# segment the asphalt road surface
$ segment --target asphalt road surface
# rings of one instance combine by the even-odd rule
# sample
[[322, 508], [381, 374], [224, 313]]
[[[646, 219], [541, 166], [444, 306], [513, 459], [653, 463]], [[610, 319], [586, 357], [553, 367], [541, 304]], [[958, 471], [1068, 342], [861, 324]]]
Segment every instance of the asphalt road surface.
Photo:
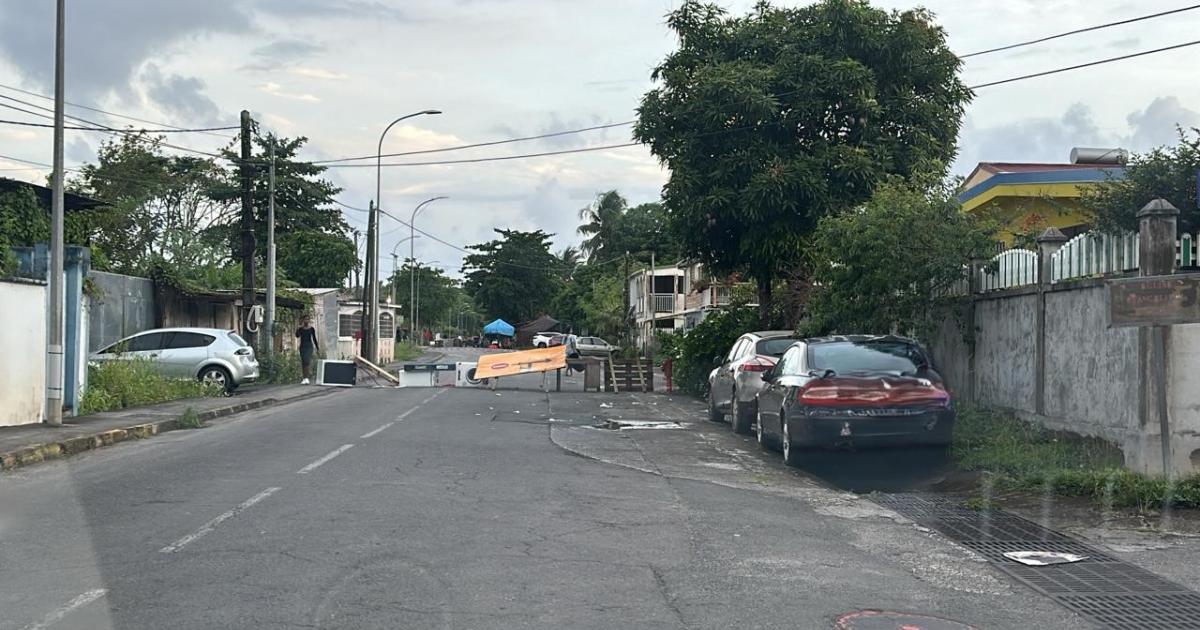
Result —
[[[242, 416], [204, 428], [108, 448], [0, 476], [0, 630], [140, 628], [833, 628], [840, 614], [871, 608], [919, 612], [987, 628], [1090, 628], [1035, 593], [1007, 581], [979, 559], [858, 496], [831, 489], [723, 437], [695, 430], [703, 421], [699, 404], [662, 395], [542, 393], [538, 376], [504, 382], [523, 389], [405, 389], [359, 388]], [[681, 423], [661, 429], [608, 430], [592, 426], [618, 416], [623, 420]], [[448, 359], [465, 359], [471, 352], [454, 348]]]

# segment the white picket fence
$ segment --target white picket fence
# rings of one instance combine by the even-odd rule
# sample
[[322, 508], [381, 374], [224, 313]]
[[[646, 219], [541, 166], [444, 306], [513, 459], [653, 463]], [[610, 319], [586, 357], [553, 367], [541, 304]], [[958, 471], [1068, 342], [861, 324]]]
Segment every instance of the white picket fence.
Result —
[[[1119, 234], [1089, 233], [1081, 234], [1068, 241], [1051, 259], [1051, 283], [1074, 278], [1099, 276], [1106, 274], [1136, 271], [1138, 267], [1139, 252], [1138, 235], [1132, 232]], [[1176, 265], [1181, 268], [1191, 268], [1197, 265], [1197, 239], [1195, 235], [1185, 233], [1177, 240]]]
[[1035, 284], [1038, 282], [1038, 255], [1032, 251], [1021, 249], [1011, 249], [1002, 252], [993, 257], [989, 264], [980, 269], [979, 288], [983, 292]]

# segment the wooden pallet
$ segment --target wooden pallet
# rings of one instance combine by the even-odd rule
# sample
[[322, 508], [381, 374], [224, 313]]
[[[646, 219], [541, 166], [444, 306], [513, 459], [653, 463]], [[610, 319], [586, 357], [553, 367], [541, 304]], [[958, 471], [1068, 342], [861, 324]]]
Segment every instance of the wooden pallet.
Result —
[[629, 359], [617, 359], [611, 358], [606, 361], [608, 365], [605, 371], [605, 382], [610, 391], [617, 392], [650, 392], [654, 391], [653, 380], [653, 365], [651, 361], [643, 358]]

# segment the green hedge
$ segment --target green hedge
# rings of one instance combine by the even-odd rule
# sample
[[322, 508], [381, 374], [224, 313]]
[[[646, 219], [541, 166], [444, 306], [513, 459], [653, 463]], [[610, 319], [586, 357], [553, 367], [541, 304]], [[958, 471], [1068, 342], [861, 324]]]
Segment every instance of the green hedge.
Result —
[[659, 335], [660, 353], [672, 359], [672, 383], [674, 389], [699, 396], [706, 396], [708, 388], [708, 375], [716, 365], [714, 358], [719, 355], [723, 356], [728, 353], [734, 342], [741, 335], [756, 328], [757, 318], [756, 310], [745, 306], [731, 306], [726, 308], [710, 312], [698, 325], [682, 333], [664, 333]]

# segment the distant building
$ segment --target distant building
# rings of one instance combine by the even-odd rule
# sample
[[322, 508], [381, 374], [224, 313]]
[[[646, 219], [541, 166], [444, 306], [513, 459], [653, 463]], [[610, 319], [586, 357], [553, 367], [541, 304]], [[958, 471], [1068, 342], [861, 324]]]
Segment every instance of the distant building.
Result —
[[1123, 177], [1126, 152], [1120, 149], [1073, 149], [1070, 163], [1030, 163], [980, 162], [966, 179], [958, 196], [963, 211], [995, 219], [1002, 225], [996, 237], [1010, 245], [1016, 235], [1036, 233], [1048, 227], [1057, 227], [1070, 237], [1088, 230], [1090, 219], [1081, 204], [1080, 197], [1087, 188], [1107, 179]]
[[731, 279], [717, 280], [710, 277], [700, 263], [685, 260], [673, 265], [641, 270], [630, 274], [627, 281], [631, 314], [635, 324], [635, 344], [640, 348], [645, 348], [659, 331], [675, 332], [690, 329], [703, 320], [709, 310], [730, 304], [734, 283]]

